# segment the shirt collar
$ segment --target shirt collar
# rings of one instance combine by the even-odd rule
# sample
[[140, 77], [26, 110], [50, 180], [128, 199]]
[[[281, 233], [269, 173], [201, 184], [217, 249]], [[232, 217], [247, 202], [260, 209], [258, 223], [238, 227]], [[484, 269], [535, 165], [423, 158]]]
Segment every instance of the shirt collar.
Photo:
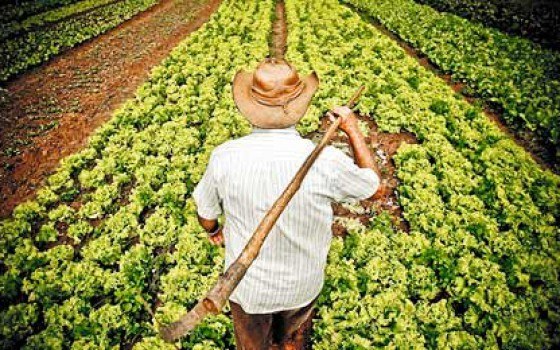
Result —
[[252, 134], [274, 134], [291, 135], [295, 135], [299, 136], [299, 134], [294, 125], [291, 126], [286, 128], [278, 129], [266, 129], [260, 128], [253, 126]]

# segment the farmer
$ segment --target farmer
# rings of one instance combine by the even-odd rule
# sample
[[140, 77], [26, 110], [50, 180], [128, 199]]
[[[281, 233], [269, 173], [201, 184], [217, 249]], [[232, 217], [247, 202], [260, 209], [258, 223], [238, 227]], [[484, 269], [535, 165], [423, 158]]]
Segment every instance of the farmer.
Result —
[[[343, 120], [339, 127], [348, 135], [357, 165], [339, 149], [329, 146], [321, 154], [265, 241], [260, 253], [229, 299], [231, 308], [237, 347], [244, 350], [268, 349], [272, 343], [281, 344], [283, 349], [293, 349], [295, 331], [310, 317], [314, 303], [322, 288], [327, 255], [332, 236], [331, 227], [333, 216], [331, 203], [348, 200], [354, 201], [372, 197], [381, 185], [375, 162], [358, 127], [358, 119], [348, 107], [337, 107], [332, 111]], [[285, 188], [315, 146], [312, 142], [301, 137], [294, 126], [305, 113], [319, 82], [315, 73], [301, 79], [295, 69], [284, 60], [267, 59], [258, 66], [254, 73], [238, 72], [233, 83], [233, 94], [236, 105], [253, 126], [253, 132], [247, 136], [224, 143], [212, 152], [206, 172], [193, 193], [197, 208], [200, 223], [209, 234], [212, 244], [225, 244], [225, 264], [226, 269], [241, 252], [260, 221]], [[223, 212], [225, 216], [224, 228], [220, 227], [217, 219]]]

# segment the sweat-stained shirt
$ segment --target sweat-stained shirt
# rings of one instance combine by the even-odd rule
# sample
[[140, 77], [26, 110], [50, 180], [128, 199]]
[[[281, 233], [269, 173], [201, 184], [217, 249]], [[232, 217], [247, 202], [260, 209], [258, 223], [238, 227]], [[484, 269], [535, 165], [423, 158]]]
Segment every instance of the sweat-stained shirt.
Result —
[[[269, 313], [302, 307], [310, 303], [321, 291], [324, 280], [324, 271], [332, 234], [331, 226], [333, 221], [332, 202], [361, 200], [373, 196], [379, 185], [379, 178], [372, 169], [357, 167], [352, 159], [336, 148], [328, 146], [322, 152], [307, 174], [300, 188], [274, 226], [262, 247], [261, 251], [229, 299], [239, 304], [246, 313]], [[244, 137], [226, 142], [212, 151], [207, 169], [193, 193], [199, 215], [206, 219], [215, 219], [224, 212], [225, 268], [229, 266], [239, 255], [261, 220], [291, 180], [315, 146], [312, 142], [301, 137], [294, 127], [283, 129], [254, 129], [252, 133]]]

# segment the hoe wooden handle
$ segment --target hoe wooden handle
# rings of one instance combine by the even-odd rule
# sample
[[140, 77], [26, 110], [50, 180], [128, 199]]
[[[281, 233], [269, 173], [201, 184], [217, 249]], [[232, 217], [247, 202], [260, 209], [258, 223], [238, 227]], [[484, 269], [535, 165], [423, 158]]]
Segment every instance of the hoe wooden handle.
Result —
[[[264, 241], [279, 217], [299, 188], [304, 178], [322, 150], [326, 147], [337, 130], [341, 122], [341, 118], [335, 118], [320, 142], [307, 158], [292, 180], [261, 221], [250, 239], [237, 259], [232, 263], [205, 297], [196, 304], [193, 309], [183, 316], [179, 320], [160, 330], [160, 335], [166, 342], [172, 342], [185, 335], [196, 327], [207, 314], [219, 314], [232, 292], [237, 286], [259, 253]], [[363, 91], [365, 86], [361, 86], [346, 105], [349, 107], [353, 107]], [[331, 118], [333, 113], [328, 112]]]

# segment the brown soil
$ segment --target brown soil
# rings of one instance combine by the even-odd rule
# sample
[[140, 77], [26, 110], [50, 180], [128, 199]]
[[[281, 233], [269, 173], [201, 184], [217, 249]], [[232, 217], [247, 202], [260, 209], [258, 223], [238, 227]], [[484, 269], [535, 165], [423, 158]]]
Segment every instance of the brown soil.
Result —
[[272, 33], [270, 52], [272, 57], [279, 58], [283, 58], [286, 51], [287, 43], [287, 29], [285, 15], [285, 5], [283, 0], [279, 0], [276, 2], [275, 13], [275, 20], [273, 24]]
[[543, 143], [539, 143], [537, 135], [535, 133], [528, 131], [515, 130], [507, 126], [501, 115], [500, 109], [496, 106], [492, 106], [477, 97], [471, 96], [465, 93], [465, 84], [454, 80], [453, 75], [444, 72], [420, 51], [412, 47], [374, 18], [365, 14], [351, 5], [347, 4], [345, 5], [358, 14], [372, 25], [378, 30], [392, 39], [410, 56], [417, 60], [420, 65], [431, 71], [446, 82], [454, 91], [462, 96], [469, 103], [483, 106], [483, 110], [486, 116], [517, 144], [525, 149], [531, 156], [542, 168], [557, 172], [560, 170], [559, 165], [555, 163], [555, 150], [547, 148]]
[[[395, 133], [385, 133], [379, 131], [376, 123], [366, 116], [359, 116], [359, 119], [368, 125], [368, 135], [365, 139], [372, 151], [381, 173], [381, 180], [386, 182], [387, 186], [383, 192], [384, 194], [376, 200], [368, 199], [361, 201], [360, 204], [366, 210], [370, 208], [374, 210], [377, 214], [384, 212], [390, 213], [395, 227], [405, 232], [409, 232], [409, 226], [402, 216], [402, 210], [398, 203], [397, 193], [397, 189], [399, 182], [396, 176], [396, 168], [393, 158], [400, 146], [404, 143], [417, 143], [415, 136], [411, 133], [407, 132]], [[361, 214], [356, 214], [345, 208], [339, 204], [333, 204], [334, 216], [348, 218], [357, 218], [362, 224], [367, 225], [371, 217], [369, 213]], [[351, 147], [348, 138], [343, 132], [339, 132], [331, 141], [338, 146], [350, 156], [353, 156]], [[328, 118], [322, 118], [322, 123], [319, 130], [306, 136], [315, 142], [319, 141], [328, 128], [329, 123]], [[334, 236], [345, 236], [347, 232], [345, 228], [340, 223], [335, 222], [332, 227]]]
[[5, 86], [4, 96], [0, 96], [0, 165], [0, 217], [7, 217], [16, 205], [32, 196], [48, 174], [52, 173], [61, 158], [74, 153], [83, 147], [92, 131], [110, 118], [114, 110], [124, 101], [132, 97], [137, 87], [147, 78], [151, 68], [156, 65], [187, 35], [201, 26], [219, 6], [220, 0], [161, 0], [161, 2], [110, 31], [64, 53], [49, 62], [14, 79]]

